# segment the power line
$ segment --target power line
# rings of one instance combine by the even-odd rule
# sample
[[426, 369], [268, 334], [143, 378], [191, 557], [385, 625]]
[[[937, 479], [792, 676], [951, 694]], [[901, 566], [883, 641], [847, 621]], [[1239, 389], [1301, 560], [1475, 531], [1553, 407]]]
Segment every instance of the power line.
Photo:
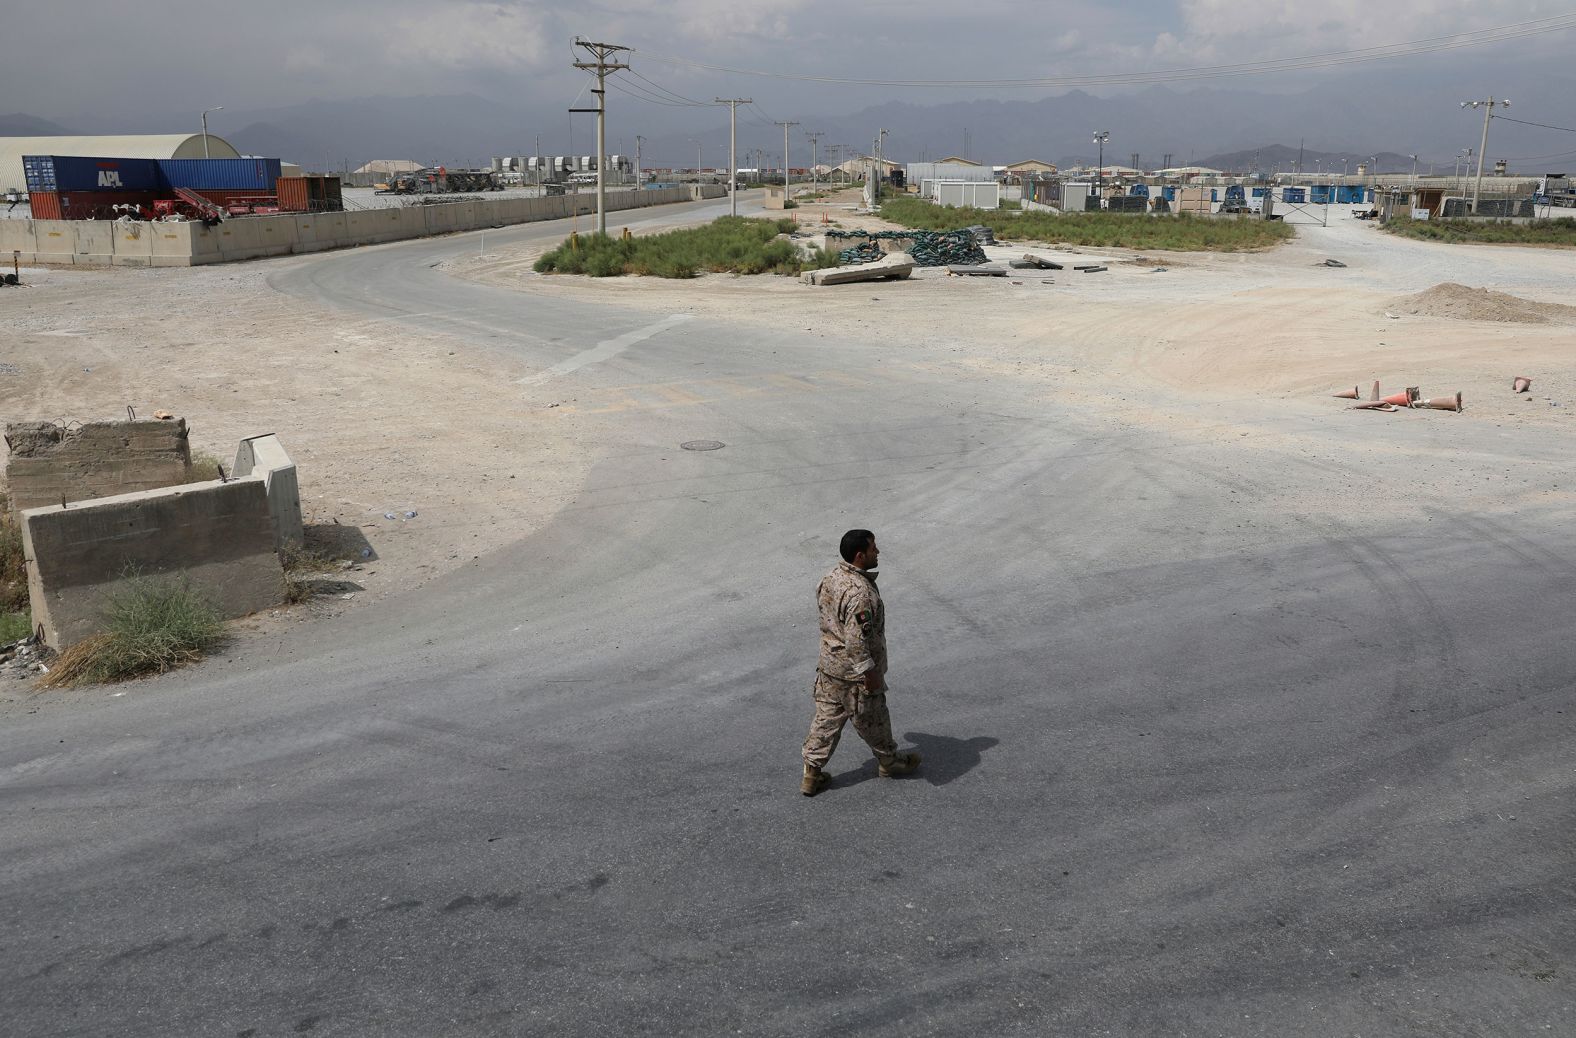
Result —
[[1503, 121], [1567, 132], [1576, 133], [1576, 129], [1565, 127], [1516, 119], [1500, 115], [1496, 115], [1493, 117]]
[[617, 77], [609, 77], [608, 84], [625, 95], [649, 103], [672, 107], [702, 107], [698, 102], [672, 101], [643, 89], [637, 84], [625, 82], [621, 83]]
[[637, 78], [657, 92], [688, 104], [710, 107], [710, 103], [682, 95], [651, 80], [643, 75], [639, 71], [628, 68], [627, 73]]
[[1437, 52], [1515, 40], [1576, 27], [1576, 15], [1568, 14], [1515, 23], [1475, 31], [1394, 44], [1245, 63], [1179, 68], [1152, 72], [1086, 76], [1039, 77], [987, 80], [932, 80], [862, 79], [801, 75], [730, 67], [641, 51], [643, 57], [672, 64], [729, 74], [838, 85], [968, 88], [1036, 87], [1040, 88], [1127, 85], [1171, 82], [1311, 69]]

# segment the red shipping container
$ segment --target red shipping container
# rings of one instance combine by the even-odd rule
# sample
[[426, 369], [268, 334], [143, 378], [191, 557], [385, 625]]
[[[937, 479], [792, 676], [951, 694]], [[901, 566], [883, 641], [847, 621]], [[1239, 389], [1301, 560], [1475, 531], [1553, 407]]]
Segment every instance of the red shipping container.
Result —
[[33, 191], [28, 194], [33, 219], [46, 219], [55, 220], [64, 219], [61, 208], [59, 194], [52, 191]]
[[127, 205], [148, 206], [156, 195], [152, 192], [120, 191], [72, 191], [68, 192], [30, 192], [30, 207], [34, 219], [60, 219], [71, 220], [116, 219], [126, 211], [114, 207]]

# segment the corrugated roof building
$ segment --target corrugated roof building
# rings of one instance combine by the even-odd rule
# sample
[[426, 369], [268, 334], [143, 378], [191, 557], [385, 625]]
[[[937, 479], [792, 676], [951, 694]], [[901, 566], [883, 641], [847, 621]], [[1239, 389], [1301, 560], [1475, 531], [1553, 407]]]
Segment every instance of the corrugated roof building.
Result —
[[[148, 159], [205, 158], [205, 136], [200, 134], [21, 137], [0, 137], [0, 191], [26, 192], [26, 182], [22, 160], [23, 155], [48, 155]], [[206, 136], [206, 156], [216, 158], [240, 158], [240, 154], [229, 142], [213, 133]]]

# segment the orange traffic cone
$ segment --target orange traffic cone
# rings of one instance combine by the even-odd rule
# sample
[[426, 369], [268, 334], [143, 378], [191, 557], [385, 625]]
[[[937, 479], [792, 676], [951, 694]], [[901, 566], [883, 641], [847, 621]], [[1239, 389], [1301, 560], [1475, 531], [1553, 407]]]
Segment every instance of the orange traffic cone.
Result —
[[1458, 391], [1454, 396], [1448, 397], [1423, 399], [1415, 402], [1412, 406], [1422, 408], [1428, 408], [1459, 412], [1463, 410], [1462, 394]]
[[1522, 376], [1516, 376], [1513, 380], [1512, 388], [1514, 393], [1524, 393], [1530, 390], [1532, 383], [1532, 379]]
[[1357, 400], [1360, 399], [1360, 391], [1358, 387], [1354, 386], [1350, 391], [1344, 390], [1332, 394], [1333, 398]]
[[1419, 387], [1409, 387], [1402, 391], [1383, 398], [1384, 402], [1400, 406], [1409, 406], [1418, 400], [1420, 393]]
[[1378, 400], [1370, 400], [1357, 403], [1350, 406], [1349, 409], [1375, 410], [1386, 411], [1394, 411], [1398, 409], [1395, 405], [1386, 401]]

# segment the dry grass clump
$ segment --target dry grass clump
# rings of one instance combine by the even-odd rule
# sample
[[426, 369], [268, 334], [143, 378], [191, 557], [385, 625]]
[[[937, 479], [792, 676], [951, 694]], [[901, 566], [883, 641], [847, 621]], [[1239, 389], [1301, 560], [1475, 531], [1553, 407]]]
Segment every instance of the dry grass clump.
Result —
[[217, 611], [185, 580], [132, 576], [109, 595], [107, 630], [66, 649], [55, 661], [40, 686], [57, 688], [119, 681], [170, 670], [196, 661], [223, 639], [223, 622]]
[[285, 600], [291, 604], [299, 604], [318, 594], [316, 576], [335, 571], [339, 565], [339, 558], [323, 550], [302, 546], [287, 545], [279, 554], [284, 571]]

